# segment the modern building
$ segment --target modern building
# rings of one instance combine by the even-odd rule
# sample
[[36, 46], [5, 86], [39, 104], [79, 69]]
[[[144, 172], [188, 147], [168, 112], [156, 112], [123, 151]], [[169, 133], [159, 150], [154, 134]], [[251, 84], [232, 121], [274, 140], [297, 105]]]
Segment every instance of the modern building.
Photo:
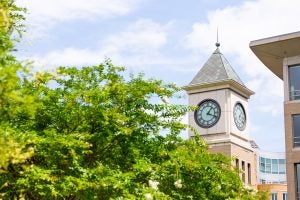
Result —
[[271, 196], [270, 199], [273, 200], [287, 200], [288, 197], [287, 192], [286, 176], [286, 172], [285, 153], [283, 152], [265, 152], [258, 149], [257, 150], [257, 161], [258, 165], [257, 172], [257, 189], [260, 190], [267, 190], [269, 191]]
[[[240, 176], [244, 183], [260, 190], [269, 190], [271, 195], [271, 200], [287, 200], [286, 178], [285, 153], [273, 153], [261, 151], [256, 143], [249, 138], [248, 109], [248, 99], [255, 93], [247, 88], [243, 82], [220, 51], [219, 47], [219, 43], [216, 43], [217, 48], [189, 84], [184, 88], [189, 96], [189, 106], [199, 106], [195, 112], [190, 112], [188, 118], [190, 125], [194, 127], [197, 131], [208, 144], [210, 153], [220, 153], [234, 158], [233, 165], [239, 168], [241, 172]], [[190, 131], [188, 136], [193, 138], [194, 132]]]
[[291, 33], [253, 41], [250, 42], [250, 48], [259, 59], [278, 77], [283, 80], [284, 90], [284, 116], [285, 132], [286, 154], [286, 164], [288, 196], [289, 200], [300, 200], [300, 32], [294, 32], [296, 33]]
[[258, 184], [286, 184], [286, 166], [285, 153], [283, 152], [267, 152], [258, 150], [257, 153], [257, 162], [259, 167], [257, 169], [258, 180]]

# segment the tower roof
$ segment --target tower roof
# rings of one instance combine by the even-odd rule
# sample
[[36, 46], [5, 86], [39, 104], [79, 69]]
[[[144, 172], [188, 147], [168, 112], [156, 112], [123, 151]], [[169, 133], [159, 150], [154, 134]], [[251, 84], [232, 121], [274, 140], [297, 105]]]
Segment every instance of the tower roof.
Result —
[[239, 77], [226, 59], [220, 51], [218, 47], [213, 53], [208, 60], [193, 79], [190, 83], [189, 85], [197, 85], [218, 82], [228, 80], [232, 80], [236, 82], [245, 87], [244, 83], [242, 81]]

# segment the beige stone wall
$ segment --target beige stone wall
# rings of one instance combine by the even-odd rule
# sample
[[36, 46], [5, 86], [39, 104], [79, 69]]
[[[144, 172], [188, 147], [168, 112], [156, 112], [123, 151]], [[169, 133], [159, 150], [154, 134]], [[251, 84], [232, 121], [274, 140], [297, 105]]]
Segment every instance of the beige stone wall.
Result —
[[230, 113], [231, 114], [230, 119], [228, 122], [230, 125], [230, 132], [237, 134], [238, 134], [242, 137], [248, 137], [249, 123], [247, 123], [245, 129], [242, 131], [239, 130], [236, 126], [234, 121], [233, 112], [234, 107], [237, 102], [240, 102], [243, 106], [245, 110], [246, 114], [246, 118], [247, 122], [249, 122], [248, 102], [248, 100], [240, 95], [233, 91], [230, 91], [230, 101], [229, 105]]
[[[248, 100], [235, 92], [229, 89], [224, 89], [220, 90], [210, 91], [199, 93], [189, 94], [189, 105], [193, 106], [197, 106], [200, 102], [206, 99], [213, 99], [217, 101], [220, 106], [221, 110], [221, 115], [219, 120], [217, 124], [210, 128], [206, 129], [199, 127], [196, 123], [194, 117], [194, 112], [189, 112], [188, 116], [189, 124], [193, 126], [201, 135], [204, 135], [220, 133], [226, 133], [228, 138], [230, 133], [233, 133], [248, 140], [248, 123], [246, 126], [245, 130], [243, 131], [238, 130], [235, 124], [233, 116], [233, 109], [236, 103], [239, 102], [244, 106], [246, 112], [247, 120], [249, 122], [248, 107]], [[193, 132], [189, 132], [189, 136], [193, 136]]]
[[300, 148], [294, 148], [293, 145], [293, 136], [292, 119], [292, 115], [295, 114], [300, 114], [300, 101], [286, 101], [284, 105], [285, 130], [286, 155], [286, 165], [288, 190], [289, 199], [296, 199], [296, 190], [295, 192], [296, 186], [295, 167], [295, 163], [300, 163]]
[[[214, 153], [221, 153], [225, 155], [233, 158], [233, 159], [232, 163], [235, 167], [238, 163], [238, 167], [241, 171], [240, 178], [247, 184], [249, 184], [255, 187], [256, 187], [257, 179], [257, 168], [256, 157], [255, 153], [251, 150], [232, 143], [219, 143], [221, 144], [217, 144], [211, 145], [209, 147], [209, 152]], [[248, 165], [250, 168], [250, 170], [248, 170]], [[247, 172], [250, 171], [250, 174]]]
[[223, 145], [213, 146], [209, 146], [208, 152], [209, 151], [211, 153], [220, 153], [229, 157], [231, 156], [231, 145], [229, 144], [225, 144]]
[[[192, 94], [189, 95], [189, 105], [192, 106], [196, 106], [202, 101], [206, 99], [213, 99], [217, 101], [220, 106], [221, 110], [221, 115], [219, 120], [217, 124], [212, 127], [208, 129], [206, 129], [199, 127], [196, 123], [194, 119], [194, 112], [189, 112], [189, 117], [188, 115], [189, 123], [189, 124], [196, 128], [198, 132], [202, 135], [206, 134], [225, 133], [223, 132], [228, 133], [228, 124], [226, 123], [227, 119], [227, 117], [226, 113], [228, 112], [227, 105], [227, 101], [226, 96], [227, 90], [215, 90], [217, 91], [212, 91], [200, 93]], [[190, 132], [190, 136], [194, 135]]]
[[[258, 185], [257, 188], [259, 190], [266, 190], [270, 192], [270, 196], [271, 194], [272, 193], [277, 193], [278, 197], [278, 200], [283, 200], [283, 193], [286, 193], [287, 191], [287, 185], [285, 184], [260, 184], [262, 185]], [[291, 199], [289, 195], [288, 197], [290, 199]], [[271, 200], [271, 197], [270, 198]]]
[[[240, 146], [236, 145], [233, 144], [231, 147], [231, 157], [233, 157], [237, 159], [239, 159], [239, 169], [243, 171], [241, 172], [244, 173], [244, 179], [242, 176], [242, 181], [243, 179], [245, 183], [249, 184], [256, 185], [257, 181], [256, 159], [256, 156], [254, 152], [253, 151]], [[251, 174], [248, 173], [248, 163], [250, 167], [250, 172]], [[242, 165], [244, 162], [244, 169], [242, 169]]]

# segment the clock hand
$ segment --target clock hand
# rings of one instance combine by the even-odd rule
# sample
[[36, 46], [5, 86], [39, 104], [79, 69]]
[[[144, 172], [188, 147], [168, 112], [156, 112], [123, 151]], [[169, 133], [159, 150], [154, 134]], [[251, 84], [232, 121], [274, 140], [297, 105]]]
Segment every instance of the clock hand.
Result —
[[206, 114], [212, 116], [217, 117], [217, 115], [209, 113]]
[[212, 110], [212, 107], [210, 107], [209, 111], [205, 114], [210, 115], [210, 111]]

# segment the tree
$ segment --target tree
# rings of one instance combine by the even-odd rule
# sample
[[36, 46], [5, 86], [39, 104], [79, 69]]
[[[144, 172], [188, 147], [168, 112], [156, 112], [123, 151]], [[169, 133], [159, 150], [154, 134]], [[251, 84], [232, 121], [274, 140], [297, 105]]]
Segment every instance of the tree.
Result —
[[1, 0], [2, 27], [1, 37], [10, 47], [2, 47], [1, 83], [1, 109], [0, 132], [1, 136], [0, 145], [5, 149], [0, 151], [1, 159], [0, 194], [3, 199], [21, 198], [26, 199], [154, 199], [252, 199], [250, 192], [244, 189], [237, 172], [231, 165], [231, 160], [220, 154], [208, 154], [206, 145], [199, 136], [189, 140], [183, 140], [180, 136], [181, 131], [189, 127], [181, 123], [181, 117], [192, 108], [182, 105], [172, 105], [160, 99], [173, 98], [180, 89], [174, 85], [165, 83], [161, 80], [145, 79], [142, 74], [136, 75], [124, 76], [124, 67], [114, 66], [109, 59], [97, 66], [76, 68], [72, 67], [60, 67], [54, 72], [38, 72], [32, 79], [25, 66], [10, 55], [13, 48], [12, 30], [20, 26], [10, 26], [19, 23], [22, 17], [13, 18], [15, 11], [19, 17], [20, 9], [15, 6], [12, 0]]
[[[12, 169], [14, 176], [7, 176], [10, 184], [4, 187], [8, 196], [23, 196], [29, 199], [79, 199], [88, 198], [105, 199], [157, 197], [165, 199], [180, 198], [201, 199], [226, 199], [239, 197], [243, 192], [243, 186], [236, 171], [232, 168], [230, 159], [220, 154], [209, 154], [203, 141], [198, 137], [185, 141], [180, 138], [179, 133], [188, 126], [180, 123], [183, 114], [187, 112], [189, 108], [185, 106], [167, 104], [157, 100], [166, 97], [170, 98], [181, 89], [154, 79], [145, 80], [142, 75], [128, 77], [127, 81], [122, 75], [123, 68], [115, 66], [108, 60], [98, 66], [77, 68], [69, 68], [61, 67], [54, 73], [37, 73], [34, 82], [26, 81], [23, 86], [32, 93], [39, 105], [33, 118], [24, 118], [14, 122], [16, 126], [32, 132], [34, 136], [34, 155], [26, 160], [32, 166], [23, 170]], [[166, 135], [160, 134], [163, 129]]]
[[31, 96], [26, 95], [26, 94], [21, 86], [20, 78], [16, 73], [22, 73], [25, 68], [15, 58], [11, 53], [14, 51], [14, 43], [19, 39], [23, 27], [21, 23], [23, 18], [22, 13], [23, 9], [19, 8], [10, 0], [0, 0], [0, 15], [0, 117], [0, 143], [1, 147], [0, 154], [0, 171], [6, 171], [9, 164], [12, 163], [16, 164], [19, 163], [23, 163], [33, 152], [32, 148], [27, 152], [27, 147], [23, 139], [27, 137], [26, 134], [14, 127], [14, 121], [17, 120], [17, 115], [19, 115], [23, 112], [29, 114], [28, 110], [31, 106]]
[[34, 153], [33, 147], [31, 146], [32, 136], [29, 132], [18, 128], [15, 122], [21, 118], [17, 117], [26, 114], [29, 118], [30, 110], [34, 107], [32, 103], [32, 97], [26, 94], [25, 90], [21, 85], [21, 75], [25, 69], [20, 62], [16, 60], [12, 53], [14, 50], [14, 44], [21, 36], [22, 27], [21, 22], [23, 18], [22, 13], [23, 9], [16, 7], [13, 1], [7, 0], [1, 0], [0, 3], [0, 117], [0, 186], [0, 198], [3, 199], [6, 194], [5, 189], [10, 183], [9, 179], [14, 176], [14, 170], [25, 171], [28, 169], [27, 159], [29, 159]]

